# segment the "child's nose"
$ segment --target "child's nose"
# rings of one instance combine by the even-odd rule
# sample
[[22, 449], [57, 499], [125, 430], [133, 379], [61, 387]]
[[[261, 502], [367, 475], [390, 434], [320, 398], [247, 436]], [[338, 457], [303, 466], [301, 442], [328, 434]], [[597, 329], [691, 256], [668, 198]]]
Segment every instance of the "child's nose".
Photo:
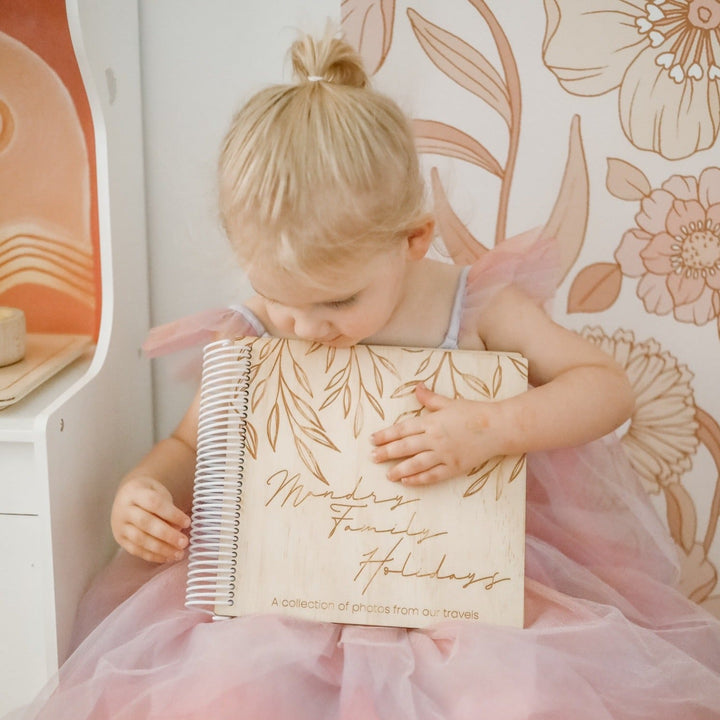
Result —
[[314, 316], [310, 314], [299, 314], [295, 316], [294, 325], [294, 334], [301, 339], [322, 341], [326, 339], [330, 331], [330, 325], [326, 320]]

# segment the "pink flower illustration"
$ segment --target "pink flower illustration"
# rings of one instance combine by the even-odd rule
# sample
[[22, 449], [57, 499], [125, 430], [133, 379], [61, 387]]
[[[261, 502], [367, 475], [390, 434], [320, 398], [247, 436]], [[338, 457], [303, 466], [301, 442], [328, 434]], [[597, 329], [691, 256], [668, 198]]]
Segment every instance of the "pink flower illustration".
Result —
[[672, 176], [658, 189], [653, 190], [641, 200], [641, 210], [635, 217], [637, 226], [626, 231], [614, 255], [625, 277], [640, 278], [636, 291], [648, 312], [665, 315], [671, 312], [678, 321], [702, 325], [720, 316], [720, 168], [712, 167], [704, 170], [697, 179], [691, 176]]

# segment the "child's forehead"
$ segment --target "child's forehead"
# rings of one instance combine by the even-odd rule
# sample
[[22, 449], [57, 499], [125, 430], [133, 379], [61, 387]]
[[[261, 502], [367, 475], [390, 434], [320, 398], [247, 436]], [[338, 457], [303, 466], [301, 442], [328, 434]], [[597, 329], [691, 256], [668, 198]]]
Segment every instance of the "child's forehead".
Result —
[[303, 273], [295, 272], [279, 267], [255, 267], [248, 271], [248, 277], [252, 286], [257, 293], [268, 299], [290, 305], [300, 305], [335, 301], [346, 298], [359, 290], [366, 281], [362, 268], [355, 272], [324, 272], [320, 270], [316, 273]]
[[363, 261], [357, 259], [340, 263], [324, 264], [314, 269], [301, 271], [283, 267], [277, 263], [267, 262], [255, 263], [247, 269], [247, 276], [254, 290], [263, 297], [290, 305], [298, 305], [336, 301], [348, 298], [372, 283], [392, 262], [391, 253], [382, 253], [377, 255], [366, 256]]

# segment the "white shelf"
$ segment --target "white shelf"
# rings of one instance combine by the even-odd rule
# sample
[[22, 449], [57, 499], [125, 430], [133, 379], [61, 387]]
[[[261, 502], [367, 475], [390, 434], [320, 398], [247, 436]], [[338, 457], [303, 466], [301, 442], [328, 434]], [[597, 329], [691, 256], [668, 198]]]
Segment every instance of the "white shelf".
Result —
[[67, 657], [77, 605], [92, 578], [116, 548], [110, 533], [109, 514], [117, 483], [153, 443], [150, 363], [140, 357], [139, 348], [149, 323], [138, 17], [137, 1], [125, 0], [66, 0], [71, 35], [93, 117], [97, 183], [100, 266], [102, 293], [100, 330], [96, 347], [74, 361], [21, 400], [0, 410], [0, 671], [0, 717], [19, 704], [27, 703]]
[[56, 403], [63, 394], [73, 392], [74, 386], [82, 384], [91, 364], [94, 349], [89, 351], [66, 367], [35, 390], [16, 403], [0, 410], [0, 442], [20, 441], [31, 441], [35, 438], [37, 419], [47, 414], [51, 406]]

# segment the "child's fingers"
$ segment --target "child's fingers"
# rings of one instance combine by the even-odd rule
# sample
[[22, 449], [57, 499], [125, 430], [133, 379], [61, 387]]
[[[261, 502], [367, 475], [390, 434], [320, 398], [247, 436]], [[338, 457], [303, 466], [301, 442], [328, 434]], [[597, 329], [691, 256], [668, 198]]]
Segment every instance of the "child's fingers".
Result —
[[[150, 555], [156, 558], [161, 558], [161, 562], [180, 559], [183, 555], [183, 548], [166, 542], [155, 535], [145, 531], [141, 527], [128, 523], [123, 530], [122, 539], [129, 545], [142, 550], [143, 554], [139, 556], [146, 558]], [[186, 538], [184, 543], [187, 544]]]
[[424, 383], [420, 382], [415, 389], [415, 393], [417, 398], [426, 409], [433, 411], [437, 411], [447, 406], [447, 405], [453, 401], [447, 397], [434, 392], [427, 388]]
[[414, 486], [430, 485], [445, 481], [453, 477], [446, 465], [439, 464], [427, 470], [409, 476], [403, 477], [401, 481], [403, 485]]
[[436, 453], [430, 450], [426, 450], [404, 460], [398, 463], [390, 469], [387, 476], [390, 481], [403, 481], [407, 478], [413, 477], [421, 473], [427, 472], [437, 466], [442, 464]]
[[190, 526], [190, 518], [173, 503], [170, 493], [163, 487], [159, 490], [153, 487], [147, 487], [139, 490], [134, 502], [134, 504], [160, 518], [170, 524], [182, 528]]
[[373, 460], [378, 463], [390, 460], [409, 457], [413, 456], [427, 449], [427, 436], [423, 433], [403, 437], [397, 440], [390, 441], [373, 449], [372, 454]]
[[421, 419], [416, 417], [395, 424], [373, 433], [371, 440], [375, 446], [379, 446], [396, 441], [408, 436], [419, 435], [424, 432], [423, 423]]
[[172, 547], [174, 552], [179, 550], [183, 550], [188, 544], [187, 537], [181, 532], [156, 515], [139, 506], [129, 508], [127, 520], [129, 525], [137, 528], [149, 536], [157, 539], [166, 545]]
[[121, 544], [124, 549], [131, 554], [149, 562], [158, 563], [164, 563], [168, 562], [172, 559], [181, 559], [172, 556], [168, 556], [154, 552], [141, 545], [135, 543], [127, 539], [123, 539]]

